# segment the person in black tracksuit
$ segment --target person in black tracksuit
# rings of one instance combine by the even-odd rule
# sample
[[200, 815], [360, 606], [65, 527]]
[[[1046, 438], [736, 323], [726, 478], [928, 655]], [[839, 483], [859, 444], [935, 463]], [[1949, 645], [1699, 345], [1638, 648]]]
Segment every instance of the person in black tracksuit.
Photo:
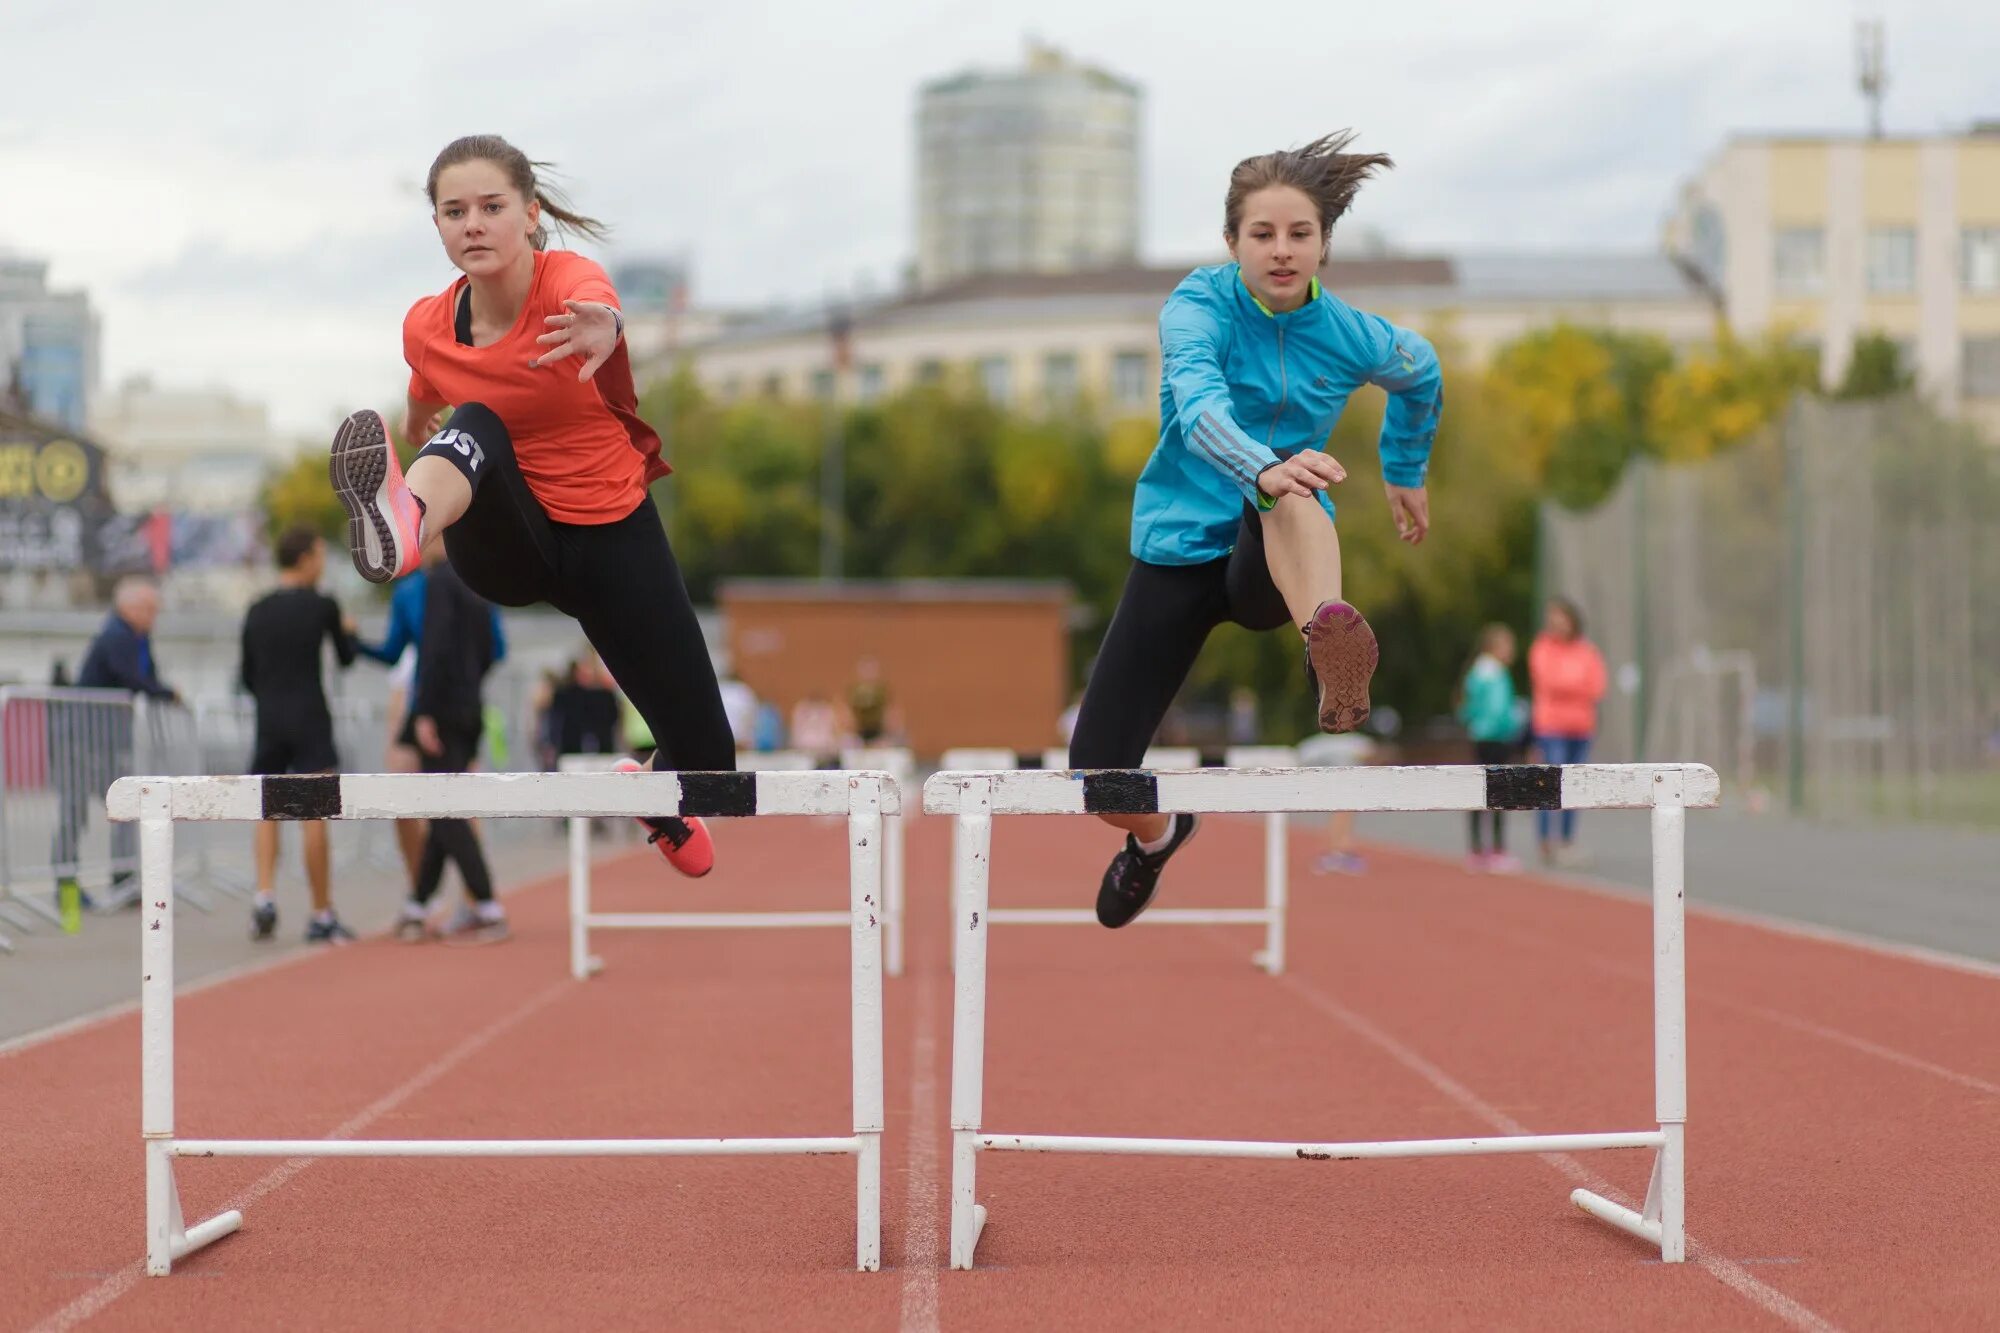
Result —
[[[426, 554], [427, 585], [422, 639], [403, 741], [417, 748], [423, 773], [465, 773], [476, 755], [483, 732], [482, 684], [495, 659], [491, 606], [469, 589], [443, 553], [443, 543], [433, 543]], [[404, 906], [397, 933], [415, 938], [428, 937], [428, 905], [440, 884], [447, 861], [457, 864], [471, 901], [443, 933], [449, 941], [484, 944], [508, 937], [504, 910], [494, 896], [490, 872], [471, 821], [460, 818], [431, 819], [411, 899]]]
[[[256, 735], [249, 771], [260, 776], [336, 773], [339, 762], [322, 676], [323, 644], [330, 641], [342, 668], [352, 665], [358, 655], [353, 625], [334, 600], [316, 587], [325, 565], [325, 542], [315, 531], [300, 524], [283, 533], [276, 547], [280, 586], [253, 604], [246, 614], [241, 635], [240, 683], [255, 701]], [[302, 835], [313, 913], [306, 934], [307, 943], [342, 943], [354, 936], [338, 919], [332, 904], [328, 836], [324, 820], [304, 821]], [[270, 938], [278, 922], [273, 893], [280, 842], [280, 824], [265, 820], [255, 833], [257, 889], [253, 905], [253, 940]]]

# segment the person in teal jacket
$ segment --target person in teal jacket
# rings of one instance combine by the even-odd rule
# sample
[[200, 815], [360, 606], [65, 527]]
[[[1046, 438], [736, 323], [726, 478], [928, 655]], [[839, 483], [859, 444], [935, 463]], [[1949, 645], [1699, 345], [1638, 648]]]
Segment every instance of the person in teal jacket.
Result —
[[[1468, 669], [1461, 686], [1457, 715], [1472, 743], [1476, 761], [1483, 765], [1515, 763], [1526, 721], [1510, 670], [1518, 652], [1515, 635], [1506, 625], [1490, 623], [1480, 634], [1480, 651]], [[1502, 811], [1470, 811], [1470, 843], [1467, 868], [1473, 872], [1517, 873], [1520, 862], [1505, 851]], [[1485, 847], [1483, 818], [1491, 815], [1491, 852]]]
[[[1160, 438], [1136, 485], [1131, 536], [1134, 563], [1085, 691], [1068, 757], [1074, 768], [1136, 768], [1211, 629], [1226, 621], [1259, 631], [1295, 623], [1304, 637], [1305, 667], [1317, 693], [1319, 726], [1328, 733], [1352, 732], [1366, 719], [1378, 646], [1365, 618], [1343, 595], [1339, 546], [1329, 492], [1347, 473], [1322, 449], [1351, 394], [1366, 384], [1388, 392], [1379, 446], [1390, 512], [1404, 541], [1422, 542], [1429, 528], [1425, 475], [1443, 398], [1435, 351], [1423, 337], [1345, 304], [1319, 282], [1331, 230], [1364, 180], [1392, 162], [1385, 155], [1347, 153], [1351, 131], [1296, 149], [1247, 158], [1231, 172], [1223, 231], [1233, 262], [1194, 270], [1175, 290], [1160, 314], [1162, 373]], [[1123, 927], [1149, 906], [1166, 862], [1200, 826], [1196, 815], [1101, 815], [1128, 835], [1101, 882], [1096, 915], [1106, 927]]]

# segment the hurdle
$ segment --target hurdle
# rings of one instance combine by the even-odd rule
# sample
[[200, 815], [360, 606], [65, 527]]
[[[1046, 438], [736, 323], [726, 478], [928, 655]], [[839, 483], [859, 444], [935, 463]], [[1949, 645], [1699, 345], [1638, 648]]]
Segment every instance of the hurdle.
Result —
[[[591, 819], [579, 816], [568, 820], [568, 873], [571, 976], [581, 980], [603, 971], [603, 958], [590, 952], [590, 930], [849, 927], [849, 913], [836, 911], [673, 912], [608, 913], [592, 911]], [[883, 922], [884, 972], [892, 978], [903, 974], [905, 827], [899, 811], [885, 812], [883, 838], [885, 888]], [[915, 781], [914, 759], [906, 748], [852, 748], [841, 752], [838, 768], [849, 771], [885, 771], [898, 784]], [[739, 752], [739, 772], [791, 772], [820, 770], [820, 757], [801, 751]], [[557, 766], [562, 773], [611, 772], [621, 757], [614, 754], [561, 755]]]
[[[1264, 904], [1261, 908], [1153, 908], [1137, 919], [1134, 925], [1264, 925], [1265, 946], [1251, 955], [1254, 964], [1274, 976], [1282, 973], [1286, 963], [1288, 894], [1289, 813], [1281, 811], [1265, 813]], [[1298, 762], [1296, 748], [1283, 746], [1235, 746], [1206, 752], [1195, 747], [1150, 747], [1141, 762], [1148, 771], [1292, 767]], [[1064, 770], [1067, 765], [1067, 751], [1055, 747], [1036, 753], [971, 747], [947, 750], [940, 760], [941, 771], [990, 770]], [[988, 923], [1034, 925], [1099, 924], [1093, 908], [998, 908], [987, 916]], [[959, 896], [957, 849], [960, 825], [954, 822], [952, 902]]]
[[[176, 1157], [482, 1157], [848, 1155], [856, 1157], [856, 1268], [867, 1272], [880, 1268], [881, 1138], [884, 1118], [881, 930], [883, 816], [899, 810], [899, 788], [886, 772], [801, 772], [479, 773], [250, 777], [120, 778], [106, 800], [110, 819], [140, 824], [141, 923], [142, 1135], [146, 1156], [146, 1273], [169, 1274], [175, 1261], [239, 1229], [242, 1213], [232, 1209], [190, 1227], [184, 1223], [174, 1171]], [[852, 1133], [835, 1136], [768, 1138], [428, 1140], [200, 1139], [179, 1137], [175, 1131], [173, 846], [176, 822], [327, 819], [636, 817], [666, 815], [696, 816], [841, 815], [849, 820]]]
[[[950, 1257], [953, 1268], [970, 1269], [987, 1214], [974, 1189], [977, 1154], [988, 1151], [1281, 1159], [1315, 1162], [1386, 1158], [1650, 1148], [1655, 1152], [1644, 1208], [1634, 1211], [1588, 1190], [1573, 1190], [1570, 1200], [1588, 1214], [1658, 1247], [1664, 1263], [1684, 1262], [1686, 1075], [1684, 846], [1686, 809], [1717, 806], [1720, 786], [1714, 770], [1699, 764], [1383, 767], [1171, 772], [1137, 770], [938, 772], [924, 784], [925, 811], [954, 816], [958, 826], [952, 1093], [953, 1162]], [[991, 830], [994, 815], [1114, 813], [1507, 810], [1567, 809], [1649, 809], [1653, 859], [1654, 1085], [1657, 1127], [1643, 1131], [1519, 1135], [1367, 1142], [1285, 1142], [1000, 1134], [982, 1129]]]

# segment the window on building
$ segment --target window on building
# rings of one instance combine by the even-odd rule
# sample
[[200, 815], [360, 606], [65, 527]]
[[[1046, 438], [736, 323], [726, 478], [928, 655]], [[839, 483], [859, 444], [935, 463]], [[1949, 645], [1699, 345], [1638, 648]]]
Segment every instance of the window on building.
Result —
[[1774, 236], [1774, 275], [1777, 294], [1781, 296], [1798, 296], [1819, 294], [1824, 284], [1824, 239], [1822, 230], [1817, 228], [1789, 228], [1778, 230]]
[[1964, 289], [1970, 293], [2000, 293], [2000, 226], [1965, 229], [1962, 239], [1962, 264]]
[[858, 373], [857, 389], [859, 400], [863, 403], [873, 403], [879, 401], [884, 395], [886, 383], [885, 369], [881, 363], [869, 363], [861, 366]]
[[917, 383], [924, 385], [940, 385], [945, 379], [945, 367], [942, 361], [934, 359], [928, 359], [919, 363], [916, 373]]
[[1150, 356], [1144, 351], [1122, 351], [1115, 354], [1113, 366], [1113, 399], [1119, 408], [1135, 408], [1145, 406], [1154, 396], [1156, 388], [1150, 370]]
[[1866, 238], [1866, 279], [1868, 292], [1878, 294], [1913, 293], [1916, 285], [1916, 234], [1912, 228], [1876, 228], [1869, 231]]
[[783, 396], [783, 376], [774, 372], [765, 376], [762, 382], [762, 392], [765, 397], [775, 399]]
[[815, 400], [823, 403], [832, 401], [835, 395], [836, 380], [834, 371], [830, 369], [824, 369], [813, 372], [811, 379], [811, 394]]
[[1964, 396], [1978, 398], [2000, 398], [2000, 337], [1967, 338], [1963, 345], [1962, 387]]
[[979, 361], [978, 372], [981, 389], [987, 399], [995, 404], [1007, 404], [1011, 399], [1011, 365], [1006, 357], [988, 357]]
[[1075, 403], [1078, 396], [1079, 383], [1077, 358], [1072, 352], [1046, 354], [1043, 363], [1043, 390], [1046, 403], [1053, 408], [1067, 407]]

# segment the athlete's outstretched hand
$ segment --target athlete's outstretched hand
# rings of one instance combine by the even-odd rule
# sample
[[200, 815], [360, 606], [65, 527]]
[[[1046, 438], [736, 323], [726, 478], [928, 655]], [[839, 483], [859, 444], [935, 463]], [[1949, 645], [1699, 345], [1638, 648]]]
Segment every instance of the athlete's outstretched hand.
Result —
[[1423, 542], [1430, 526], [1427, 492], [1423, 487], [1407, 488], [1384, 483], [1391, 514], [1401, 539], [1413, 545]]
[[1308, 496], [1346, 479], [1345, 470], [1335, 459], [1316, 449], [1303, 449], [1292, 456], [1264, 469], [1258, 476], [1257, 483], [1263, 493], [1275, 499], [1288, 495]]
[[552, 347], [529, 362], [531, 367], [546, 365], [574, 355], [583, 356], [584, 362], [578, 373], [578, 381], [588, 381], [614, 352], [618, 336], [617, 319], [610, 307], [599, 303], [566, 300], [563, 304], [569, 313], [549, 316], [545, 320], [551, 331], [537, 338], [537, 344]]

